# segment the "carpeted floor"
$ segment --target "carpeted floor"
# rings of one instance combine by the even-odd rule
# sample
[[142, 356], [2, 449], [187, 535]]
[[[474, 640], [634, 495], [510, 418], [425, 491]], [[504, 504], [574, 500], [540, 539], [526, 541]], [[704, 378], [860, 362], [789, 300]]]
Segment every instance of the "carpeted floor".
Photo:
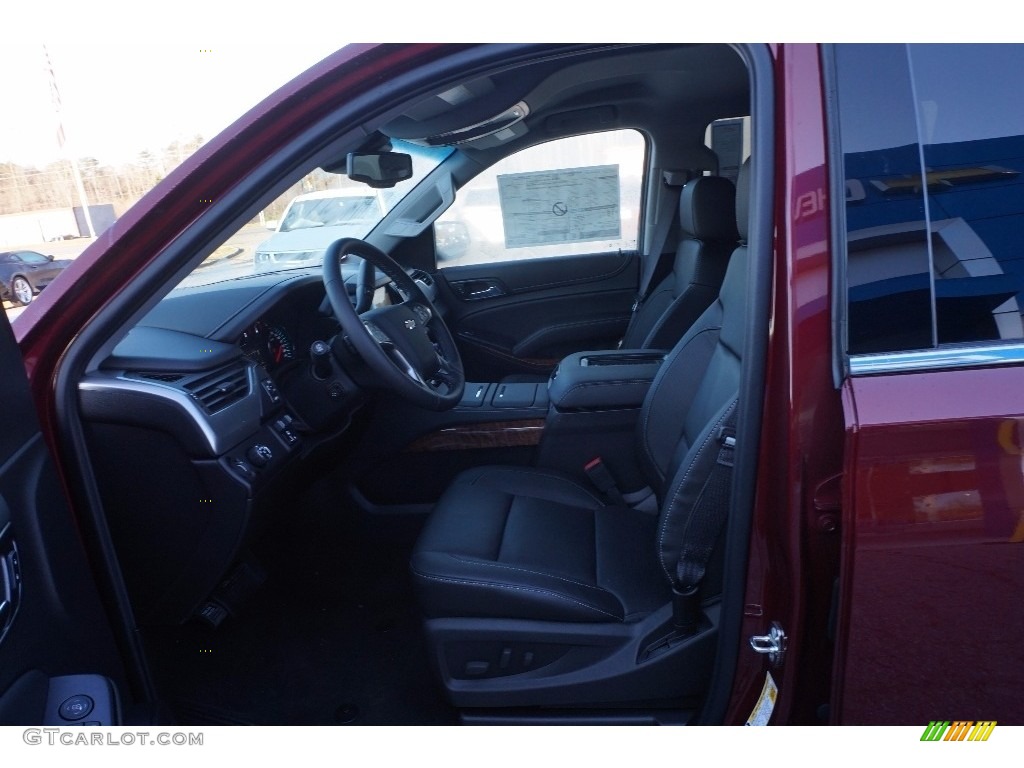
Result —
[[238, 613], [215, 630], [194, 622], [178, 628], [146, 629], [145, 636], [160, 691], [182, 724], [332, 725], [337, 724], [455, 724], [457, 714], [443, 699], [429, 665], [408, 571], [408, 557], [423, 519], [415, 516], [365, 516], [339, 507], [324, 491], [312, 493], [302, 511], [289, 509], [256, 549], [259, 561], [268, 574], [267, 581]]

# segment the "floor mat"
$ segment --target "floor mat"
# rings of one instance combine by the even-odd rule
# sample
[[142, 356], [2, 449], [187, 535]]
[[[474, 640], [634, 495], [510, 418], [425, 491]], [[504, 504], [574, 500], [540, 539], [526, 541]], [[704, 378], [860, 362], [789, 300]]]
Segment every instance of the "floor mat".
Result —
[[175, 628], [144, 631], [160, 693], [174, 706], [181, 724], [247, 722], [258, 725], [333, 724], [455, 724], [457, 712], [445, 703], [431, 671], [408, 572], [408, 556], [422, 520], [413, 516], [364, 516], [339, 510], [329, 497], [311, 502], [302, 516], [290, 511], [288, 523], [268, 532], [258, 553], [269, 578], [241, 612], [216, 630], [195, 622]]

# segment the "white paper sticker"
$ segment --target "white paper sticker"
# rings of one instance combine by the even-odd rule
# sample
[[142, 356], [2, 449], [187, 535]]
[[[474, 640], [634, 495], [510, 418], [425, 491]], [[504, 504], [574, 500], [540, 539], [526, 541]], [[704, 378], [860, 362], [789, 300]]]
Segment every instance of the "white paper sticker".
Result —
[[618, 164], [501, 175], [497, 177], [506, 248], [540, 245], [620, 239], [621, 230], [619, 174]]
[[778, 688], [769, 671], [768, 673], [759, 698], [752, 712], [745, 723], [748, 726], [767, 726], [774, 709], [778, 693]]

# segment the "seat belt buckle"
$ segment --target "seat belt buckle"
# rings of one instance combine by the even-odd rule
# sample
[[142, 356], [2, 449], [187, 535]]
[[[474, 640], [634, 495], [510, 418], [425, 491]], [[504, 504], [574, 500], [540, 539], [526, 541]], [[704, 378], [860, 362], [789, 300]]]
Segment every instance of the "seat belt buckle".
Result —
[[735, 448], [736, 442], [736, 436], [735, 428], [727, 426], [722, 426], [717, 429], [716, 438], [717, 442], [726, 448]]
[[672, 602], [673, 608], [673, 624], [678, 637], [689, 637], [696, 634], [700, 625], [701, 612], [698, 586], [690, 585], [681, 587], [674, 584], [672, 588], [673, 598]]
[[717, 440], [720, 446], [716, 460], [717, 464], [730, 468], [734, 466], [734, 457], [736, 442], [735, 429], [730, 426], [721, 426], [717, 432]]
[[625, 502], [613, 476], [603, 462], [602, 457], [596, 457], [584, 465], [584, 471], [591, 483], [604, 495], [616, 503], [621, 504]]

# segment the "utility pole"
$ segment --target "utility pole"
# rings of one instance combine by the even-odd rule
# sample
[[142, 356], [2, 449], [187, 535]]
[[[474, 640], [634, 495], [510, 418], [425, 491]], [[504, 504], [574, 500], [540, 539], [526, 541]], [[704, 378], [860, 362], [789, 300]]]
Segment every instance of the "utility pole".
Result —
[[43, 50], [46, 71], [49, 79], [52, 100], [57, 119], [57, 136], [59, 147], [66, 155], [70, 163], [74, 182], [89, 237], [95, 238], [96, 234], [91, 217], [89, 206], [77, 161], [73, 152], [67, 151], [65, 145], [66, 141], [64, 132], [61, 101], [54, 70], [47, 48], [44, 43]]

